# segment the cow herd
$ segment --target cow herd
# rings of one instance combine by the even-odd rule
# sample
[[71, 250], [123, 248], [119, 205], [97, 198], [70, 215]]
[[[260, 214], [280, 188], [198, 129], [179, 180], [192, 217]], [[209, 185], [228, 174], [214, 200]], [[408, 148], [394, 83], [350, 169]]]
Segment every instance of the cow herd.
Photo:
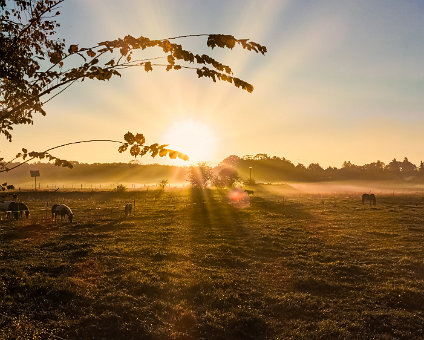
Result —
[[[30, 213], [29, 209], [27, 205], [21, 202], [9, 201], [0, 201], [0, 215], [2, 220], [4, 216], [7, 219], [17, 219], [21, 218], [25, 215], [26, 218], [28, 218]], [[52, 220], [56, 220], [57, 216], [60, 216], [62, 221], [66, 215], [67, 219], [68, 217], [69, 222], [72, 222], [73, 216], [72, 210], [67, 206], [63, 204], [54, 204], [51, 209], [52, 216]]]
[[[21, 202], [9, 201], [0, 201], [0, 216], [2, 220], [4, 216], [7, 219], [17, 219], [21, 218], [25, 215], [26, 218], [28, 218], [30, 213], [29, 209], [27, 205]], [[70, 207], [64, 204], [54, 204], [51, 208], [52, 220], [56, 221], [59, 216], [61, 221], [68, 219], [67, 220], [72, 223], [74, 215]], [[124, 208], [125, 216], [127, 217], [133, 214], [133, 203], [127, 203]]]
[[[17, 219], [21, 218], [25, 215], [26, 218], [28, 218], [30, 213], [29, 209], [27, 205], [21, 202], [9, 201], [0, 201], [0, 215], [2, 220], [4, 215], [8, 219]], [[72, 223], [74, 215], [70, 207], [64, 204], [54, 204], [51, 209], [52, 220], [56, 221], [59, 215], [62, 222], [65, 219]], [[376, 205], [376, 198], [374, 194], [362, 194], [362, 204], [368, 203], [371, 205]], [[133, 214], [133, 203], [127, 203], [124, 208], [125, 216], [127, 217]], [[249, 195], [254, 193], [245, 190]]]

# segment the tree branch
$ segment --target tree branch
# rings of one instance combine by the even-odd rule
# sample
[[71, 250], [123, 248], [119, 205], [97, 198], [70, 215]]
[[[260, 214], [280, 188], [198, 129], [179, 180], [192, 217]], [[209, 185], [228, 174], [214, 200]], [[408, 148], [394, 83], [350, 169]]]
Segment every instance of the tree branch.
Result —
[[[24, 27], [21, 31], [18, 36], [17, 35], [11, 45], [7, 48], [5, 54], [3, 58], [7, 58], [9, 51], [11, 51], [15, 45], [18, 40], [22, 37], [24, 33], [30, 29], [33, 24], [40, 20], [42, 16], [53, 9], [58, 5], [64, 1], [65, 0], [58, 0], [58, 2], [45, 8], [41, 13], [34, 13], [32, 14], [32, 18], [29, 22], [27, 26]], [[31, 10], [33, 12], [32, 7]]]
[[[59, 145], [48, 149], [40, 153], [46, 153], [52, 150], [53, 150], [67, 146], [71, 145], [84, 143], [99, 142], [109, 142], [113, 143], [126, 144], [123, 142], [114, 140], [106, 139], [94, 139], [90, 140], [86, 140], [74, 142], [71, 142]], [[32, 157], [25, 161], [20, 163], [17, 165], [7, 169], [4, 169], [0, 170], [0, 173], [10, 171], [25, 164], [38, 157]], [[5, 167], [16, 159], [16, 156], [15, 158], [1, 166]]]

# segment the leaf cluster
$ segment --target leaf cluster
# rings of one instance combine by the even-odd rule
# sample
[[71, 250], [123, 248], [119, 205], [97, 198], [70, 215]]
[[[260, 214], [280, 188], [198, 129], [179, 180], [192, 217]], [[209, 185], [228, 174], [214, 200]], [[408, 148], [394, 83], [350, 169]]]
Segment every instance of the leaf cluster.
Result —
[[124, 143], [117, 149], [121, 154], [129, 149], [130, 154], [135, 157], [139, 156], [143, 156], [149, 153], [151, 157], [155, 157], [159, 155], [161, 157], [169, 156], [172, 160], [178, 158], [186, 161], [189, 159], [188, 155], [175, 150], [169, 149], [167, 148], [167, 144], [160, 145], [156, 143], [149, 145], [145, 145], [145, 138], [143, 134], [138, 133], [134, 134], [128, 131], [124, 136], [125, 143]]
[[6, 181], [5, 183], [0, 184], [0, 191], [13, 190], [15, 189], [14, 185], [8, 185]]
[[57, 166], [64, 167], [73, 168], [73, 164], [67, 160], [61, 159], [53, 155], [46, 151], [38, 152], [34, 151], [28, 152], [28, 150], [24, 148], [22, 148], [22, 152], [19, 152], [15, 157], [15, 159], [22, 158], [23, 160], [30, 159], [34, 159], [47, 160], [50, 162], [54, 162], [54, 165]]
[[[22, 148], [22, 151], [16, 154], [15, 158], [7, 162], [3, 160], [5, 159], [0, 157], [0, 172], [7, 172], [12, 170], [34, 159], [47, 160], [57, 166], [71, 168], [73, 168], [73, 164], [69, 161], [54, 156], [47, 151], [58, 147], [55, 147], [48, 150], [41, 152], [31, 151], [29, 152], [26, 148]], [[8, 185], [7, 184], [0, 186], [1, 191], [14, 189], [13, 185]], [[12, 162], [22, 158], [22, 162], [17, 164]]]
[[231, 35], [216, 34], [212, 35], [209, 35], [207, 42], [207, 46], [211, 47], [213, 49], [214, 47], [227, 48], [232, 49], [237, 44], [241, 45], [245, 49], [250, 51], [254, 51], [263, 55], [267, 52], [267, 48], [264, 46], [249, 40], [250, 39], [237, 39]]

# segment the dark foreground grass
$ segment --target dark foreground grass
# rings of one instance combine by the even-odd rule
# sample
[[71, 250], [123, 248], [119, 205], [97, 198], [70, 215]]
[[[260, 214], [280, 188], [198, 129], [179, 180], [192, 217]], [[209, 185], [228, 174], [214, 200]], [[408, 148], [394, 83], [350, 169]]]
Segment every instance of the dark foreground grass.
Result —
[[[280, 197], [263, 192], [252, 198], [251, 206], [242, 210], [229, 205], [225, 191], [181, 191], [161, 193], [155, 192], [128, 193], [121, 196], [111, 193], [74, 193], [29, 195], [23, 198], [33, 210], [30, 220], [0, 222], [0, 338], [143, 339], [259, 339], [263, 338], [300, 339], [420, 339], [424, 333], [424, 200], [419, 196], [379, 197], [377, 207], [362, 206], [359, 197]], [[54, 223], [45, 218], [45, 201], [61, 201], [71, 206], [75, 214], [75, 223]], [[135, 215], [128, 218], [123, 217], [123, 203], [134, 199], [136, 203]]]

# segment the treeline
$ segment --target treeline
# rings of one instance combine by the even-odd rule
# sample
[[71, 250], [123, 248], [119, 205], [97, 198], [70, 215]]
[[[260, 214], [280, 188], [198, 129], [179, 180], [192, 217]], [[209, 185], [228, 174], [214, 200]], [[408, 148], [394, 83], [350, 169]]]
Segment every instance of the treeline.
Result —
[[274, 156], [271, 157], [266, 154], [258, 154], [254, 156], [250, 155], [240, 157], [233, 155], [228, 157], [221, 162], [221, 166], [228, 166], [236, 169], [242, 178], [249, 179], [251, 171], [253, 180], [261, 182], [296, 181], [324, 181], [347, 180], [393, 180], [424, 181], [424, 164], [422, 160], [418, 166], [410, 162], [406, 157], [401, 161], [394, 159], [388, 164], [378, 161], [363, 165], [357, 165], [353, 164], [349, 161], [344, 161], [342, 168], [332, 167], [323, 168], [317, 163], [312, 163], [307, 166], [300, 163], [296, 165], [287, 159]]
[[[210, 170], [215, 174], [220, 174], [224, 177], [238, 177], [243, 180], [249, 180], [251, 175], [256, 182], [264, 182], [301, 181], [305, 182], [320, 181], [353, 180], [398, 180], [416, 182], [424, 182], [424, 163], [420, 162], [418, 166], [410, 162], [406, 157], [401, 162], [394, 159], [387, 164], [378, 161], [363, 165], [356, 165], [346, 160], [341, 168], [332, 167], [324, 168], [317, 163], [312, 163], [307, 166], [300, 164], [296, 165], [283, 157], [271, 157], [265, 154], [241, 157], [233, 155], [226, 158], [216, 167]], [[43, 186], [47, 184], [80, 184], [111, 183], [118, 184], [123, 183], [156, 184], [165, 179], [170, 183], [182, 183], [188, 181], [187, 167], [183, 167], [154, 164], [143, 165], [134, 163], [98, 163], [90, 164], [73, 162], [74, 169], [57, 167], [52, 164], [39, 162], [31, 164], [25, 164], [9, 172], [3, 172], [0, 176], [0, 181], [20, 185], [32, 183], [34, 179], [30, 177], [30, 170], [39, 170], [41, 175], [39, 179]]]

